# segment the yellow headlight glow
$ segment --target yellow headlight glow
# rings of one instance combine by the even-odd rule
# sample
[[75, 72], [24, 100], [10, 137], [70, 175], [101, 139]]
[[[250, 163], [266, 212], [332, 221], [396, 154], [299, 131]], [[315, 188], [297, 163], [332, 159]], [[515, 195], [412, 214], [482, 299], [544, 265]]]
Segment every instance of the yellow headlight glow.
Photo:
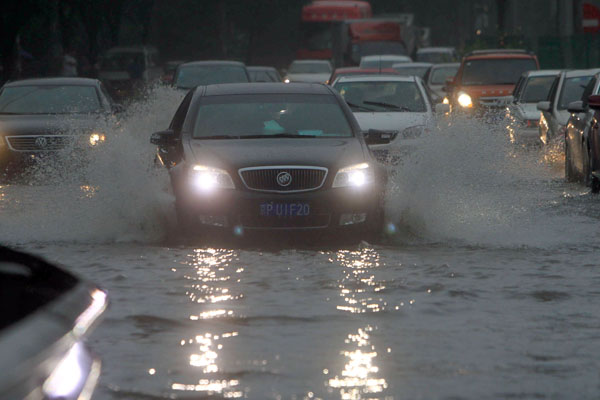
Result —
[[469, 108], [473, 107], [471, 96], [465, 93], [460, 93], [457, 100], [460, 106], [464, 108]]
[[95, 146], [105, 141], [105, 135], [102, 133], [97, 133], [95, 132], [91, 134], [89, 138], [89, 142], [91, 146]]

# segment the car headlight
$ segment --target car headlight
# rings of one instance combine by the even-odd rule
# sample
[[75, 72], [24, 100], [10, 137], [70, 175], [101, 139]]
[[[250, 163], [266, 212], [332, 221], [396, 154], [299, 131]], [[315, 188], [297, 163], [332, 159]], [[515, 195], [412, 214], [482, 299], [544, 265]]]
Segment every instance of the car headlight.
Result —
[[460, 93], [457, 99], [458, 102], [461, 107], [465, 108], [469, 108], [473, 107], [472, 98], [468, 94], [464, 93]]
[[284, 80], [284, 83], [290, 83], [290, 79], [286, 77]]
[[371, 183], [374, 181], [374, 172], [367, 162], [346, 167], [339, 170], [334, 179], [332, 187], [334, 188], [339, 187], [362, 187]]
[[450, 102], [448, 98], [449, 97], [444, 97], [442, 103], [445, 104], [450, 104]]
[[99, 144], [104, 142], [106, 138], [104, 134], [103, 133], [99, 133], [95, 132], [89, 135], [89, 143], [91, 146], [95, 146]]
[[234, 189], [235, 186], [231, 177], [228, 172], [222, 169], [200, 165], [194, 165], [190, 172], [190, 178], [192, 186], [199, 191], [208, 192], [217, 189]]

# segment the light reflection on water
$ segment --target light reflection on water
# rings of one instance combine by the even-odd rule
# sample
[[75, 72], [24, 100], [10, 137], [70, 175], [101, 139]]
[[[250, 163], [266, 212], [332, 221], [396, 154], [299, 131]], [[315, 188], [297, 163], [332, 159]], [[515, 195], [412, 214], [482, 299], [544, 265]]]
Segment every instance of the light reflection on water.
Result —
[[[345, 357], [344, 369], [326, 382], [327, 387], [335, 390], [339, 390], [340, 398], [345, 400], [372, 399], [380, 399], [388, 385], [386, 380], [378, 375], [379, 369], [375, 362], [378, 354], [374, 346], [371, 342], [371, 332], [378, 328], [367, 325], [355, 332], [349, 333], [344, 341], [347, 347], [340, 351], [341, 355]], [[340, 296], [344, 301], [344, 305], [338, 305], [336, 309], [345, 313], [358, 314], [370, 312], [374, 313], [386, 310], [387, 304], [382, 298], [374, 297], [373, 294], [385, 289], [385, 283], [376, 281], [374, 272], [380, 265], [380, 256], [377, 250], [367, 248], [356, 251], [341, 250], [336, 253], [337, 262], [343, 267], [343, 277], [339, 282]]]
[[[189, 255], [186, 263], [191, 269], [190, 273], [186, 274], [185, 278], [193, 283], [187, 285], [186, 295], [195, 306], [196, 313], [189, 316], [191, 321], [209, 320], [222, 317], [229, 317], [234, 315], [234, 311], [227, 308], [228, 302], [237, 300], [244, 296], [231, 294], [228, 285], [235, 278], [229, 270], [230, 263], [236, 256], [235, 251], [218, 249], [196, 249], [193, 254]], [[190, 339], [182, 339], [180, 345], [190, 347], [188, 362], [191, 367], [198, 369], [198, 380], [194, 382], [183, 383], [175, 382], [170, 385], [173, 391], [202, 392], [210, 396], [218, 394], [226, 398], [238, 398], [243, 396], [243, 392], [237, 389], [240, 383], [238, 379], [223, 379], [219, 362], [219, 353], [224, 350], [227, 341], [239, 335], [236, 331], [219, 330], [215, 328], [210, 332], [202, 332]], [[243, 269], [237, 268], [234, 274], [242, 273]], [[208, 325], [203, 323], [201, 326], [205, 329]]]

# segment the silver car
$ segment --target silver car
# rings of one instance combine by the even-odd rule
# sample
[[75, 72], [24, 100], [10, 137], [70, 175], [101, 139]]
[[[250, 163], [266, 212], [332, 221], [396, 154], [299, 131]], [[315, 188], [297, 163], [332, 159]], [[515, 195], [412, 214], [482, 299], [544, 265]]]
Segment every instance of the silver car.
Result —
[[538, 103], [547, 99], [553, 83], [560, 73], [560, 70], [539, 70], [537, 71], [529, 71], [522, 74], [514, 89], [513, 94], [509, 100], [506, 110], [507, 123], [506, 127], [508, 132], [509, 137], [512, 143], [531, 144], [539, 144], [539, 133], [538, 129], [540, 118], [540, 112], [537, 108]]

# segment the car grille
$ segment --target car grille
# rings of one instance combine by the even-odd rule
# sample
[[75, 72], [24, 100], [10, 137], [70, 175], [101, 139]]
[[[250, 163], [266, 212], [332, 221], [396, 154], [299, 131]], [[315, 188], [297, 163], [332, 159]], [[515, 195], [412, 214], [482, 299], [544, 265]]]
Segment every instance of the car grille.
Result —
[[14, 151], [55, 151], [60, 150], [72, 144], [73, 142], [73, 136], [65, 135], [23, 135], [21, 136], [8, 136], [6, 137], [9, 148]]
[[264, 216], [243, 215], [240, 217], [242, 225], [246, 228], [268, 228], [272, 229], [283, 228], [324, 228], [328, 226], [330, 222], [330, 214], [314, 214], [316, 215], [288, 217]]
[[239, 170], [239, 174], [243, 182], [248, 189], [259, 191], [272, 192], [285, 192], [290, 193], [314, 190], [318, 189], [323, 186], [328, 171], [326, 168], [318, 167], [284, 166], [272, 166], [267, 167], [262, 167], [244, 168]]

